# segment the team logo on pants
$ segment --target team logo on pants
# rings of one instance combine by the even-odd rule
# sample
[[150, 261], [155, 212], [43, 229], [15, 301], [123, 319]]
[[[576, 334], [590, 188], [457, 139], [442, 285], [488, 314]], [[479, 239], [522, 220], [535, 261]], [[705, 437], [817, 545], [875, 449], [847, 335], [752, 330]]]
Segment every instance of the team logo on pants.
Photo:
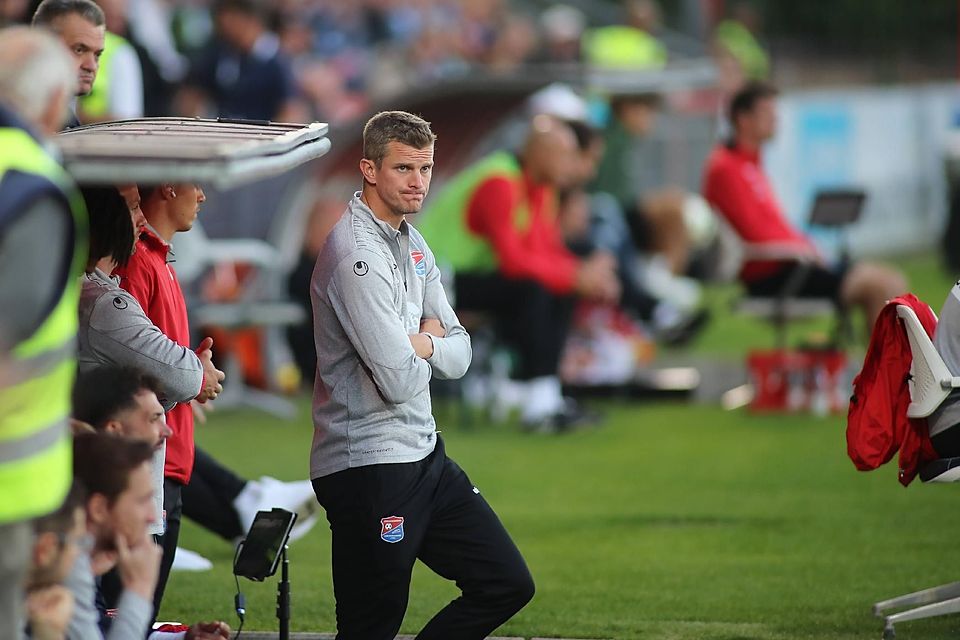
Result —
[[381, 531], [380, 536], [383, 541], [390, 543], [396, 543], [402, 540], [404, 536], [404, 532], [403, 528], [404, 518], [399, 516], [392, 516], [381, 519]]

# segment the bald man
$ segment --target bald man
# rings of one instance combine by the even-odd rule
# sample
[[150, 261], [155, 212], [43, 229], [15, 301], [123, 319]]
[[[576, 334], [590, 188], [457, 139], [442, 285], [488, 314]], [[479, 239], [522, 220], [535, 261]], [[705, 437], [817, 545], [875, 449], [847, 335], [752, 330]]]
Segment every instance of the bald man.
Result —
[[450, 179], [417, 226], [432, 247], [439, 263], [454, 269], [457, 310], [481, 310], [495, 315], [500, 335], [518, 351], [519, 359], [516, 380], [525, 400], [521, 415], [527, 428], [551, 432], [569, 428], [582, 421], [583, 415], [562, 398], [558, 374], [559, 360], [569, 330], [574, 301], [578, 297], [615, 303], [621, 294], [613, 256], [600, 252], [581, 259], [567, 249], [556, 221], [558, 191], [575, 185], [581, 178], [580, 156], [575, 135], [568, 125], [549, 116], [539, 115], [533, 119], [519, 155], [499, 150]]

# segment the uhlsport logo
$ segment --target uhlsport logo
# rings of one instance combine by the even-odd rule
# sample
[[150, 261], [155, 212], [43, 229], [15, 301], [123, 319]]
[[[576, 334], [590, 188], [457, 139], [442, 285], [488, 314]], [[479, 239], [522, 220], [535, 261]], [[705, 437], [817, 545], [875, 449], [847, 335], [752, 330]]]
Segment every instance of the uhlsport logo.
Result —
[[420, 251], [415, 250], [411, 252], [411, 257], [413, 260], [415, 267], [415, 271], [416, 275], [421, 276], [426, 276], [426, 264], [424, 258], [425, 258], [424, 254]]
[[404, 532], [403, 528], [404, 518], [399, 516], [390, 516], [381, 519], [381, 532], [380, 536], [383, 541], [390, 543], [396, 543], [402, 540], [404, 536]]

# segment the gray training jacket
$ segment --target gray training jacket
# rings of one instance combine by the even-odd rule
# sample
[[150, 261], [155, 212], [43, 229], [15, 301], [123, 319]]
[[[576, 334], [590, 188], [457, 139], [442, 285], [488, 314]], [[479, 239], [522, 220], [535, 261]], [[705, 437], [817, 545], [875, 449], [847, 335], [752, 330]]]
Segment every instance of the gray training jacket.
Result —
[[116, 280], [98, 269], [83, 276], [79, 307], [78, 368], [83, 372], [105, 364], [133, 367], [156, 378], [161, 387], [160, 402], [168, 412], [175, 404], [190, 401], [200, 393], [203, 376], [202, 364], [194, 352], [170, 339], [148, 318], [135, 298], [119, 286]]
[[[432, 374], [443, 379], [457, 379], [467, 371], [472, 355], [470, 338], [447, 301], [433, 254], [418, 231], [403, 221], [399, 231], [376, 218], [357, 193], [328, 237], [313, 272], [311, 288], [318, 367], [313, 401], [314, 436], [311, 455], [311, 478], [318, 478], [349, 468], [375, 464], [415, 462], [432, 453], [436, 442], [436, 425], [432, 416], [429, 384]], [[438, 318], [447, 336], [433, 339], [435, 353], [427, 360], [417, 357], [408, 336], [419, 332], [422, 318]]]
[[[188, 402], [199, 393], [203, 378], [202, 364], [194, 352], [170, 339], [148, 318], [135, 298], [117, 284], [116, 280], [99, 269], [82, 276], [79, 306], [78, 353], [78, 369], [82, 373], [103, 365], [133, 367], [154, 377], [160, 385], [160, 401], [166, 412], [179, 402]], [[156, 521], [149, 529], [150, 534], [164, 534], [163, 503], [163, 476], [165, 457], [165, 445], [153, 455], [154, 500], [157, 516]]]

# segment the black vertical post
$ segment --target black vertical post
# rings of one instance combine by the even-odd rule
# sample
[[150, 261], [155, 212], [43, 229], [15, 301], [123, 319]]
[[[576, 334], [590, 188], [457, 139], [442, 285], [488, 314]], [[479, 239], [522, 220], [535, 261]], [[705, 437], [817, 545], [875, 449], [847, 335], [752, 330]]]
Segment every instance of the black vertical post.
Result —
[[290, 602], [289, 563], [287, 553], [287, 545], [284, 545], [282, 550], [281, 579], [278, 585], [277, 602], [277, 609], [276, 614], [279, 621], [279, 640], [289, 640]]

